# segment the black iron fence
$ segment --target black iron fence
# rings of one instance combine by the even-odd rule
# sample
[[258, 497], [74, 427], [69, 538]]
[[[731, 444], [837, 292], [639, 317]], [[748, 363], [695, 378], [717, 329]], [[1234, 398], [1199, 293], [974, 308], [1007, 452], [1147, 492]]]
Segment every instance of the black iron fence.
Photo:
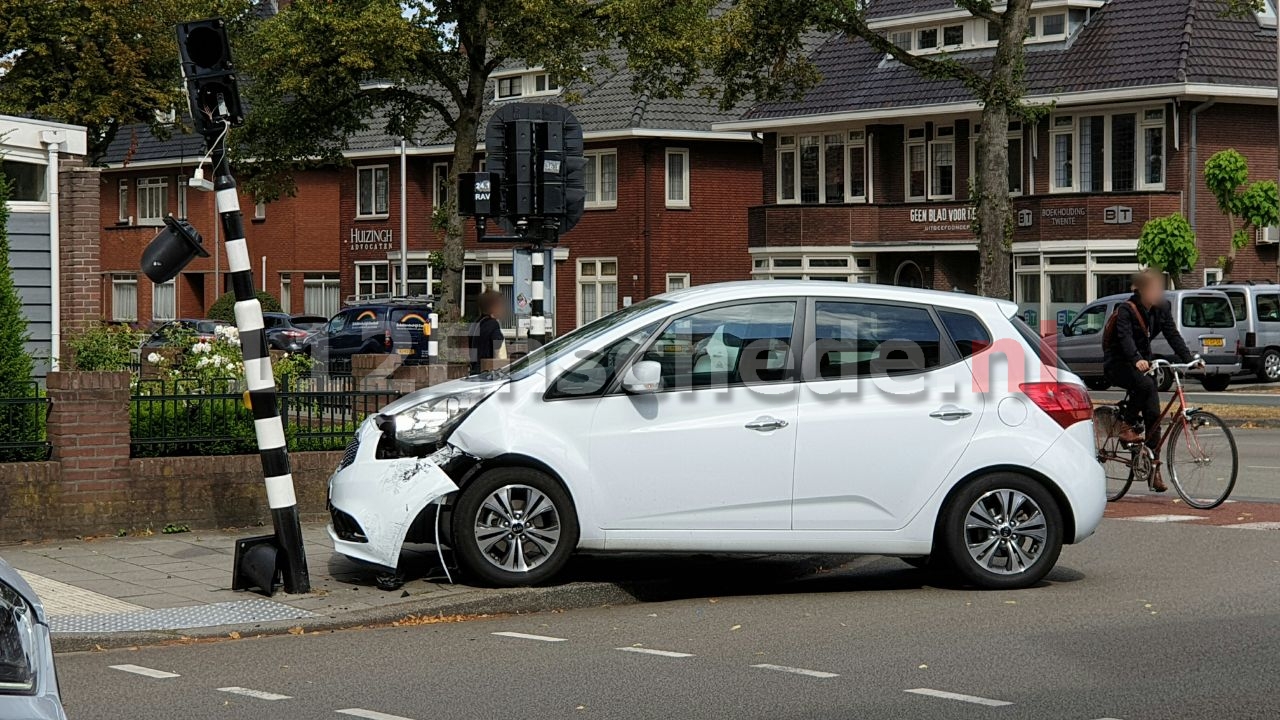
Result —
[[0, 391], [0, 462], [44, 461], [49, 458], [51, 449], [46, 433], [46, 423], [49, 407], [48, 400], [37, 382], [7, 383]]
[[[131, 401], [131, 450], [134, 457], [248, 454], [257, 451], [252, 412], [246, 404], [244, 389], [234, 380], [183, 380], [157, 379], [135, 381]], [[283, 382], [278, 395], [281, 416], [290, 451], [340, 450], [344, 448], [361, 422], [400, 395], [396, 392], [358, 390], [351, 376], [326, 376], [295, 378]]]

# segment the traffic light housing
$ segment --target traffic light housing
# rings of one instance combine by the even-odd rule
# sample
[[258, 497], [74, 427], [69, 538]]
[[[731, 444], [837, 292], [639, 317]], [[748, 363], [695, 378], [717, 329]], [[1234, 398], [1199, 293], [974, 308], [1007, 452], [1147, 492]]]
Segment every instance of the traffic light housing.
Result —
[[209, 257], [209, 252], [203, 247], [201, 234], [185, 220], [177, 219], [171, 215], [164, 218], [165, 228], [149, 243], [142, 256], [141, 269], [155, 284], [162, 284], [171, 280], [196, 257]]
[[228, 124], [233, 127], [241, 125], [245, 119], [225, 24], [223, 20], [218, 18], [181, 23], [176, 28], [182, 73], [189, 100], [190, 111], [196, 131], [207, 137], [220, 135]]

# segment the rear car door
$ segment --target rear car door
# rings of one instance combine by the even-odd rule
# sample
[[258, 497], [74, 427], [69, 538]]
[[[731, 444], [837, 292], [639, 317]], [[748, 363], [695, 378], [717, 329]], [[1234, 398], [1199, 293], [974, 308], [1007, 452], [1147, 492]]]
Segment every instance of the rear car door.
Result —
[[[803, 373], [798, 413], [792, 526], [798, 530], [896, 530], [906, 525], [948, 475], [974, 436], [984, 409], [984, 396], [977, 390], [969, 364], [944, 330], [940, 314], [928, 305], [868, 300], [818, 298], [813, 301]], [[975, 315], [947, 310], [968, 355], [991, 341], [988, 333]]]
[[[1184, 293], [1179, 297], [1178, 324], [1184, 341], [1192, 353], [1200, 353], [1209, 365], [1228, 365], [1240, 363], [1237, 342], [1239, 337], [1234, 314], [1229, 300], [1221, 292], [1204, 292], [1200, 293]], [[1173, 357], [1172, 349], [1161, 336], [1153, 345], [1153, 351], [1167, 357]]]

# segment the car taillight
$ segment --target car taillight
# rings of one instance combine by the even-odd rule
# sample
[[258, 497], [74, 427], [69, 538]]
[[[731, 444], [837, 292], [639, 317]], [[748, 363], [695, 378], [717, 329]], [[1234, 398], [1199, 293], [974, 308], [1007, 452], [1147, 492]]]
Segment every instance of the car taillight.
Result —
[[285, 337], [295, 338], [303, 338], [307, 336], [307, 332], [296, 330], [289, 330], [282, 333]]
[[1093, 412], [1092, 402], [1085, 388], [1079, 385], [1059, 382], [1035, 382], [1020, 384], [1019, 389], [1040, 408], [1065, 429], [1079, 422], [1091, 419]]

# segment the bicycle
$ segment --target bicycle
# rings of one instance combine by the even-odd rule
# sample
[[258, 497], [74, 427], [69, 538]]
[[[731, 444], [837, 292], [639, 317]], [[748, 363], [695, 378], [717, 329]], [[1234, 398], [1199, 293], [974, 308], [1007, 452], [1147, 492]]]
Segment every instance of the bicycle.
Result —
[[[1155, 423], [1158, 428], [1169, 415], [1169, 427], [1154, 450], [1142, 442], [1131, 444], [1120, 442], [1119, 433], [1128, 395], [1117, 404], [1097, 407], [1094, 412], [1094, 428], [1097, 457], [1107, 476], [1107, 499], [1113, 502], [1123, 497], [1135, 481], [1149, 482], [1160, 453], [1167, 445], [1165, 466], [1169, 469], [1168, 478], [1177, 493], [1188, 506], [1199, 509], [1211, 509], [1223, 503], [1229, 496], [1235, 484], [1238, 470], [1238, 455], [1234, 437], [1224, 421], [1212, 413], [1187, 406], [1181, 377], [1188, 371], [1204, 366], [1204, 361], [1198, 358], [1187, 364], [1174, 364], [1162, 359], [1153, 360], [1148, 375], [1165, 368], [1174, 378], [1174, 395], [1164, 407]], [[1179, 407], [1175, 413], [1169, 414], [1175, 404]]]

